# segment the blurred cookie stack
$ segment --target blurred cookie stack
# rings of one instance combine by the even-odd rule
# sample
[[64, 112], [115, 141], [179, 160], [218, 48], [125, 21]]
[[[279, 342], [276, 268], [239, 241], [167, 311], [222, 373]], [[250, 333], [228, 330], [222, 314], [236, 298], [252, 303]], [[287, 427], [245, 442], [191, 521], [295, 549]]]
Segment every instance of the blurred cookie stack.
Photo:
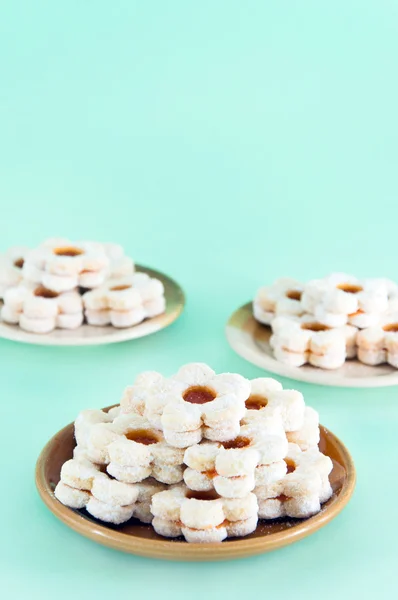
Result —
[[133, 260], [125, 254], [120, 245], [94, 242], [75, 242], [65, 239], [50, 239], [33, 249], [13, 247], [0, 259], [0, 297], [4, 300], [0, 318], [7, 323], [18, 325], [28, 332], [44, 334], [56, 328], [77, 329], [85, 320], [92, 325], [112, 325], [116, 327], [129, 327], [164, 312], [165, 308], [164, 290], [161, 282], [143, 273], [136, 273]]
[[374, 365], [387, 362], [396, 367], [398, 363], [398, 285], [389, 279], [370, 279], [360, 280], [351, 275], [336, 273], [322, 279], [312, 280], [305, 284], [289, 279], [277, 280], [273, 285], [260, 288], [253, 302], [254, 317], [261, 323], [271, 326], [273, 333], [270, 342], [276, 359], [289, 365], [298, 367], [308, 363], [324, 369], [335, 369], [341, 367], [347, 359], [356, 357], [365, 364]]

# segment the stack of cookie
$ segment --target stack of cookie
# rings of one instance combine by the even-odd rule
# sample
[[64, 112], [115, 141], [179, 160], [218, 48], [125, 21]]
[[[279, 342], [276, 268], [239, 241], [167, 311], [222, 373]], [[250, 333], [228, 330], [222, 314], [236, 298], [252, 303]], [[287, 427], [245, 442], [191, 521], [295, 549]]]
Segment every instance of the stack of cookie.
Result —
[[357, 328], [347, 325], [337, 328], [332, 328], [321, 323], [310, 315], [305, 315], [299, 319], [280, 317], [275, 318], [271, 325], [273, 333], [270, 339], [270, 344], [273, 349], [275, 357], [280, 361], [293, 366], [301, 366], [306, 363], [325, 369], [334, 369], [343, 365], [347, 357], [354, 357], [356, 353], [356, 343]]
[[[378, 364], [388, 362], [395, 366], [394, 335], [381, 336], [380, 330], [376, 336], [374, 328], [383, 329], [384, 333], [397, 321], [398, 305], [398, 285], [387, 279], [373, 279], [359, 280], [352, 276], [340, 273], [335, 273], [323, 279], [313, 280], [305, 284], [286, 279], [278, 280], [271, 286], [260, 288], [253, 303], [253, 314], [260, 323], [271, 325], [273, 333], [270, 343], [277, 360], [292, 366], [301, 366], [307, 363], [326, 369], [335, 369], [341, 367], [347, 359], [356, 357], [367, 364]], [[369, 328], [369, 335], [365, 333]]]
[[275, 317], [283, 315], [296, 316], [301, 316], [304, 312], [301, 302], [301, 298], [303, 291], [303, 284], [293, 279], [285, 278], [280, 278], [269, 286], [264, 286], [259, 289], [253, 302], [253, 310], [255, 318], [261, 323], [270, 326]]
[[344, 274], [333, 274], [323, 280], [314, 280], [305, 285], [301, 300], [303, 309], [314, 315], [319, 322], [329, 327], [336, 328], [349, 324], [360, 329], [366, 328], [375, 325], [380, 321], [381, 315], [388, 310], [389, 302], [389, 292], [393, 283], [387, 281], [370, 279], [361, 281], [355, 277]]
[[78, 328], [85, 318], [89, 325], [111, 325], [115, 327], [130, 327], [165, 312], [164, 288], [162, 283], [144, 273], [135, 273], [134, 263], [130, 257], [126, 256], [122, 247], [116, 244], [103, 244], [96, 242], [73, 242], [63, 238], [47, 240], [35, 249], [13, 247], [0, 259], [0, 295], [4, 304], [1, 311], [1, 320], [11, 324], [18, 324], [24, 330], [38, 334], [48, 333], [55, 328], [70, 329]]
[[55, 494], [61, 502], [73, 508], [84, 508], [97, 519], [117, 524], [127, 521], [133, 516], [147, 523], [151, 522], [157, 533], [167, 537], [184, 536], [188, 542], [218, 542], [230, 537], [249, 535], [256, 529], [258, 518], [270, 519], [282, 516], [304, 518], [316, 513], [332, 493], [328, 478], [332, 466], [330, 460], [318, 451], [319, 425], [317, 413], [305, 405], [302, 395], [294, 390], [284, 390], [278, 381], [266, 378], [249, 381], [239, 375], [229, 373], [218, 375], [204, 363], [187, 364], [169, 379], [153, 371], [141, 374], [133, 385], [126, 389], [120, 404], [107, 413], [97, 410], [83, 411], [75, 421], [76, 445], [73, 458], [63, 465]]
[[368, 328], [358, 332], [356, 341], [357, 345], [358, 359], [363, 363], [374, 366], [387, 362], [393, 367], [398, 368], [398, 313], [392, 312], [383, 316], [380, 323], [376, 326]]
[[89, 288], [96, 287], [104, 282], [107, 276], [110, 260], [101, 244], [90, 242], [74, 242], [64, 239], [48, 240], [35, 249], [27, 253], [23, 267], [23, 279], [32, 283], [41, 285], [48, 289], [58, 293], [74, 290], [78, 287]]
[[41, 285], [35, 285], [19, 284], [18, 286], [9, 288], [5, 293], [1, 316], [3, 320], [9, 323], [18, 324], [24, 330], [40, 334], [48, 333], [57, 327], [65, 329], [75, 329], [83, 323], [83, 305], [81, 296], [75, 289], [61, 294], [50, 290]]
[[111, 324], [115, 327], [128, 327], [140, 323], [146, 318], [151, 318], [163, 313], [165, 309], [164, 287], [160, 281], [150, 277], [144, 273], [138, 273], [119, 279], [109, 278], [105, 284], [83, 295], [83, 300], [87, 322], [91, 325], [101, 326]]

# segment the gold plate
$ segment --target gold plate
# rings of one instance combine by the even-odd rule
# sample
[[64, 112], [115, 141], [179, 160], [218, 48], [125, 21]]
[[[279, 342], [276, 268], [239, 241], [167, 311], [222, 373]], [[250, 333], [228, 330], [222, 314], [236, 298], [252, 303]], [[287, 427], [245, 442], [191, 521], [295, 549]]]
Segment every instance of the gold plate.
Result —
[[189, 544], [181, 539], [171, 540], [158, 536], [151, 526], [142, 524], [134, 519], [119, 526], [108, 525], [92, 517], [84, 510], [74, 510], [63, 505], [54, 497], [54, 489], [60, 478], [60, 471], [63, 463], [71, 458], [75, 444], [73, 433], [73, 422], [56, 434], [47, 444], [39, 457], [36, 467], [36, 485], [42, 499], [49, 509], [64, 523], [82, 535], [106, 546], [133, 554], [160, 559], [186, 561], [209, 561], [233, 559], [264, 553], [295, 542], [318, 530], [334, 518], [347, 504], [353, 492], [355, 484], [355, 468], [350, 454], [340, 440], [321, 425], [320, 449], [333, 460], [333, 468], [330, 479], [334, 494], [318, 514], [306, 520], [290, 519], [281, 519], [270, 522], [260, 521], [255, 532], [247, 537], [230, 539], [221, 543], [213, 544]]
[[182, 312], [185, 304], [185, 297], [182, 289], [175, 281], [163, 273], [147, 267], [136, 265], [136, 270], [147, 274], [160, 280], [164, 284], [166, 303], [166, 311], [162, 314], [131, 327], [119, 329], [111, 326], [100, 327], [88, 325], [84, 325], [74, 330], [57, 329], [47, 334], [37, 334], [26, 332], [17, 325], [11, 325], [0, 321], [0, 337], [14, 341], [39, 345], [79, 346], [108, 344], [125, 341], [146, 336], [165, 328], [177, 319]]
[[252, 310], [252, 302], [244, 305], [234, 312], [229, 319], [226, 326], [226, 337], [231, 347], [241, 356], [250, 362], [272, 373], [298, 380], [323, 385], [345, 387], [384, 387], [398, 384], [398, 370], [387, 364], [372, 366], [366, 365], [355, 359], [347, 360], [343, 366], [334, 370], [326, 370], [315, 367], [308, 364], [301, 367], [294, 367], [275, 360], [269, 342], [271, 331], [270, 327], [261, 324], [255, 320]]

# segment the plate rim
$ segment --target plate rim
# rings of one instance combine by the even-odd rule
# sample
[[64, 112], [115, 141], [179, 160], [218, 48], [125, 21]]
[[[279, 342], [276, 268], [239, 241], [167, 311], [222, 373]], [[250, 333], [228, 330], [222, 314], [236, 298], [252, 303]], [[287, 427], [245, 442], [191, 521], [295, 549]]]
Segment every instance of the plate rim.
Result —
[[299, 367], [295, 367], [282, 363], [262, 352], [248, 347], [242, 343], [237, 343], [236, 331], [243, 331], [233, 324], [233, 321], [240, 312], [247, 309], [252, 303], [252, 300], [242, 305], [233, 312], [229, 317], [225, 326], [225, 334], [227, 341], [230, 346], [236, 353], [247, 361], [269, 372], [298, 381], [331, 387], [370, 388], [386, 387], [398, 385], [398, 371], [383, 375], [367, 377], [349, 377], [339, 380], [333, 379], [333, 371], [329, 371], [320, 369], [312, 371], [304, 370]]
[[354, 462], [347, 448], [339, 438], [325, 427], [320, 425], [321, 431], [331, 436], [343, 457], [346, 476], [341, 489], [334, 502], [309, 519], [304, 520], [290, 529], [264, 536], [253, 538], [242, 538], [219, 544], [191, 544], [181, 541], [149, 539], [124, 534], [117, 530], [109, 529], [85, 518], [76, 511], [58, 501], [48, 484], [45, 475], [45, 468], [53, 447], [57, 442], [58, 437], [74, 424], [69, 423], [52, 437], [43, 448], [37, 460], [35, 471], [35, 484], [41, 499], [50, 511], [62, 522], [81, 535], [105, 546], [128, 553], [149, 558], [177, 561], [215, 561], [236, 559], [265, 553], [293, 543], [317, 531], [336, 517], [346, 506], [354, 491], [356, 480], [356, 472]]
[[[62, 346], [66, 347], [91, 346], [97, 346], [118, 343], [149, 336], [167, 327], [176, 321], [181, 315], [184, 310], [186, 303], [186, 295], [180, 284], [173, 278], [163, 272], [141, 264], [136, 264], [136, 272], [144, 272], [156, 277], [157, 276], [167, 281], [175, 290], [178, 299], [178, 303], [174, 310], [170, 314], [164, 313], [156, 317], [144, 321], [134, 326], [126, 328], [114, 328], [114, 333], [110, 336], [86, 337], [78, 335], [79, 328], [75, 330], [76, 336], [55, 338], [51, 337], [52, 331], [48, 334], [37, 334], [23, 331], [20, 327], [7, 324], [0, 320], [0, 338], [18, 343], [43, 346]], [[148, 332], [148, 325], [152, 322], [152, 326]], [[145, 331], [140, 333], [140, 326]], [[158, 318], [158, 322], [154, 320]]]

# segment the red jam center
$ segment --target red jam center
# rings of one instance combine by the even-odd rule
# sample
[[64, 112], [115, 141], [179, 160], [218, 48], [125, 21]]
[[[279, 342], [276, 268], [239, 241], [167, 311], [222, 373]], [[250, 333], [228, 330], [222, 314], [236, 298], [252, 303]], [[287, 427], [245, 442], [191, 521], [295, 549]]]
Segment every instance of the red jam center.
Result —
[[191, 499], [193, 499], [205, 501], [209, 501], [217, 499], [221, 497], [213, 490], [207, 491], [195, 491], [189, 490], [186, 494], [186, 498]]
[[74, 247], [61, 247], [54, 249], [54, 253], [58, 256], [62, 256], [75, 257], [83, 254], [84, 253], [81, 249]]
[[316, 332], [325, 331], [326, 331], [330, 329], [331, 328], [327, 326], [320, 323], [315, 322], [312, 322], [308, 323], [303, 323], [301, 326], [302, 329]]
[[285, 295], [286, 295], [286, 297], [293, 300], [299, 301], [301, 300], [302, 292], [298, 290], [288, 290]]
[[347, 293], [354, 294], [356, 294], [364, 290], [363, 289], [362, 287], [358, 285], [346, 283], [343, 283], [339, 285], [338, 284], [337, 288]]
[[387, 332], [391, 332], [396, 333], [398, 332], [398, 323], [392, 323], [394, 324], [389, 324], [383, 327], [383, 330]]
[[115, 286], [110, 288], [110, 291], [122, 291], [128, 289], [129, 289], [133, 286], [127, 285], [118, 285], [120, 286]]
[[284, 502], [285, 502], [290, 499], [289, 497], [283, 494], [282, 494], [277, 497], [274, 499], [278, 500], [283, 503]]
[[126, 433], [125, 437], [130, 440], [144, 445], [150, 445], [160, 442], [159, 438], [151, 431], [143, 429], [135, 429], [137, 430], [132, 430]]
[[234, 439], [230, 441], [224, 442], [222, 442], [222, 446], [226, 449], [237, 449], [246, 447], [250, 445], [251, 441], [248, 437], [239, 436]]
[[43, 286], [39, 286], [39, 287], [35, 289], [34, 294], [35, 296], [44, 298], [48, 299], [52, 299], [58, 297], [59, 294], [53, 291], [48, 289]]
[[22, 268], [24, 264], [24, 259], [22, 258], [20, 258], [14, 261], [14, 266], [17, 268], [22, 269]]
[[289, 459], [285, 459], [285, 462], [287, 466], [287, 474], [294, 472], [296, 468], [296, 466], [293, 460]]
[[215, 469], [211, 469], [211, 470], [204, 471], [204, 474], [210, 479], [214, 479], [218, 474], [216, 470]]
[[247, 399], [245, 403], [246, 409], [251, 410], [260, 410], [266, 406], [267, 406], [268, 402], [266, 398], [259, 395], [252, 395]]
[[194, 404], [204, 404], [210, 402], [216, 398], [216, 395], [211, 389], [204, 386], [192, 386], [185, 391], [183, 395], [183, 399], [187, 402]]

